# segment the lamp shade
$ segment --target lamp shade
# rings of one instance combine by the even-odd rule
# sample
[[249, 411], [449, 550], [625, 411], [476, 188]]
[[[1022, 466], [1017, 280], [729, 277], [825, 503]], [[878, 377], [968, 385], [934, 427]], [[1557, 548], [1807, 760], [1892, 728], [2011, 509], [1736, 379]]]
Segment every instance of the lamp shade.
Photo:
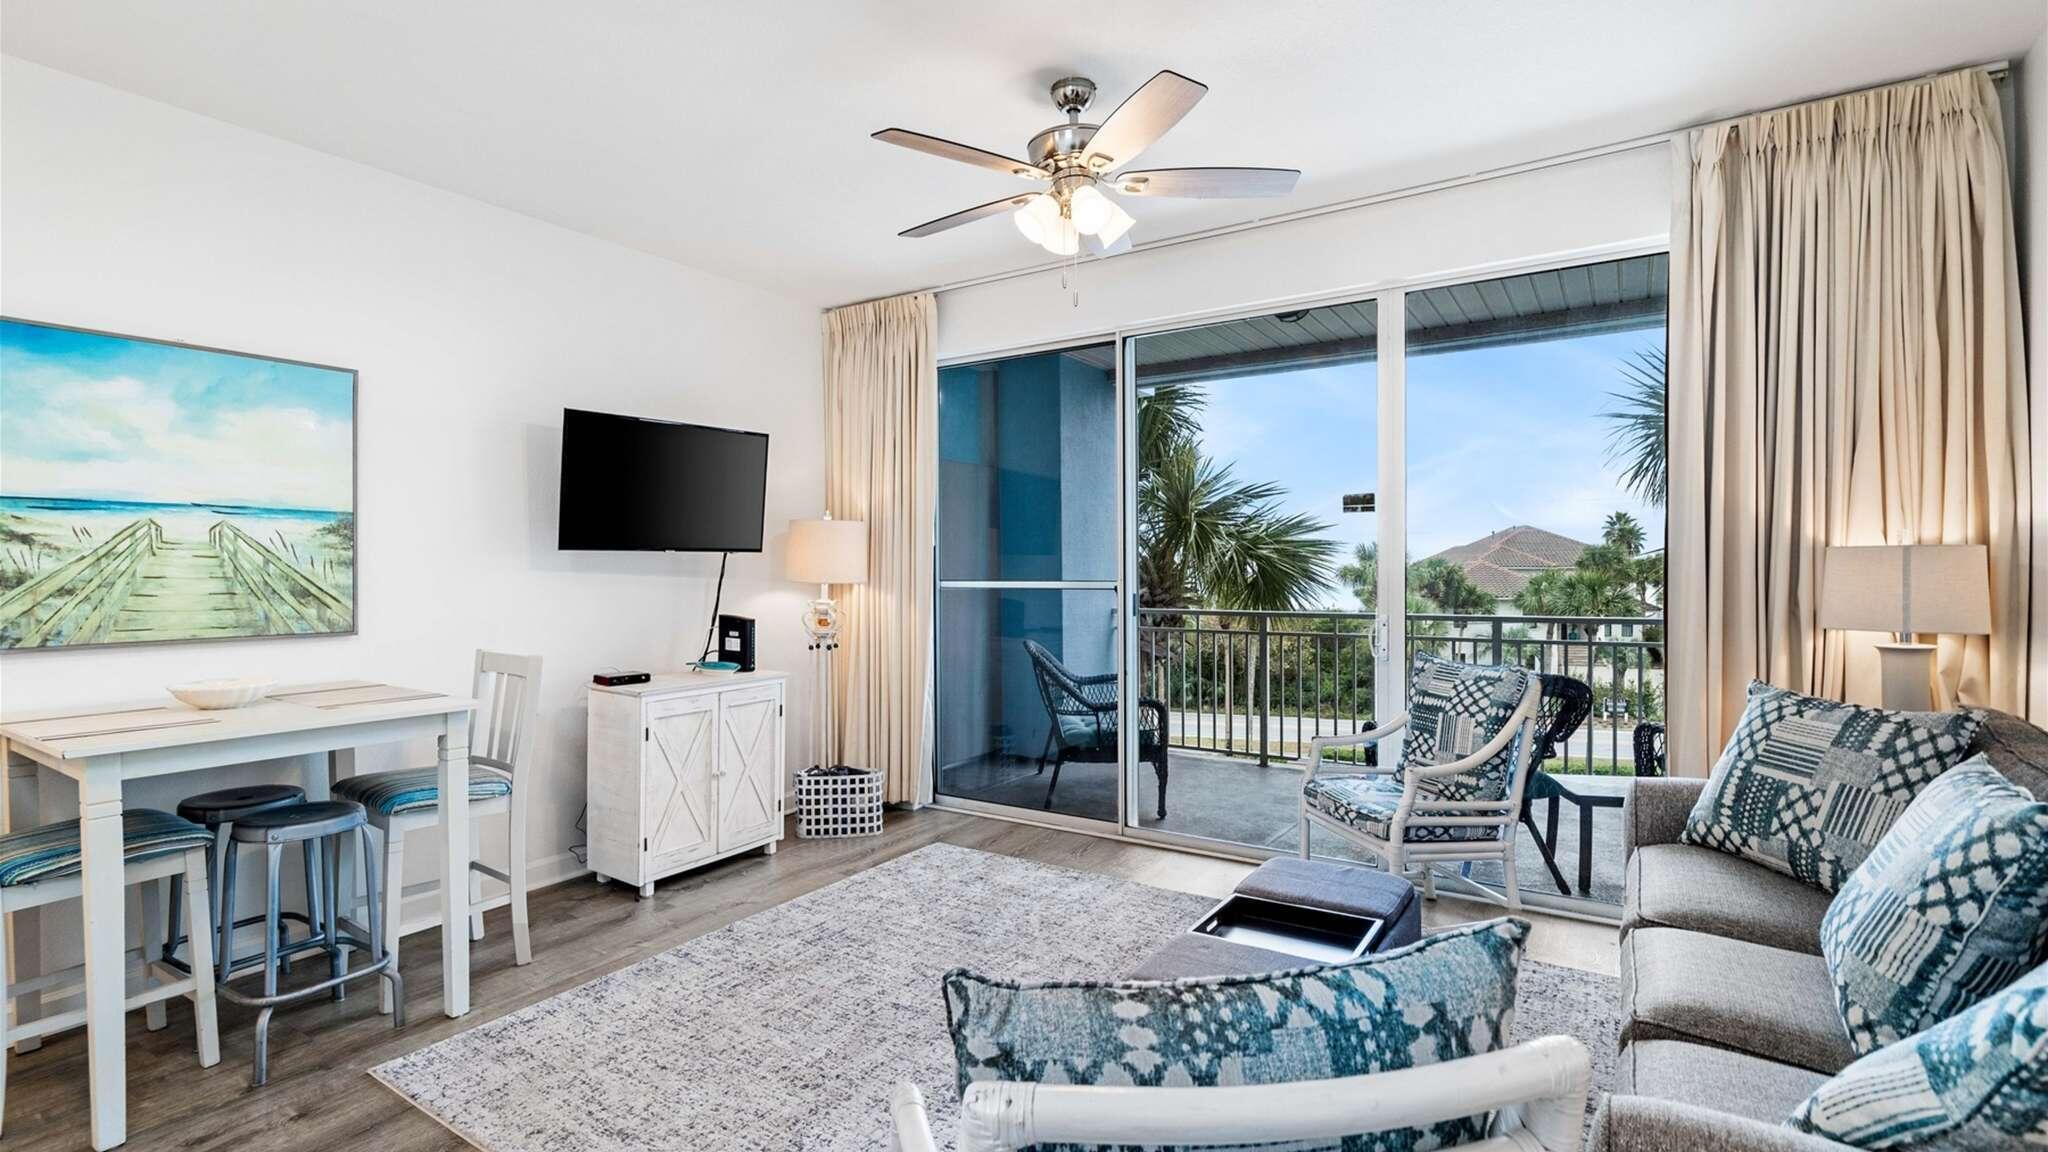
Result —
[[1832, 546], [1826, 549], [1819, 615], [1822, 628], [1903, 633], [1989, 634], [1990, 622], [1987, 549], [1981, 545]]
[[786, 566], [789, 579], [805, 583], [830, 584], [856, 584], [865, 582], [868, 556], [866, 527], [863, 521], [823, 519], [791, 520]]

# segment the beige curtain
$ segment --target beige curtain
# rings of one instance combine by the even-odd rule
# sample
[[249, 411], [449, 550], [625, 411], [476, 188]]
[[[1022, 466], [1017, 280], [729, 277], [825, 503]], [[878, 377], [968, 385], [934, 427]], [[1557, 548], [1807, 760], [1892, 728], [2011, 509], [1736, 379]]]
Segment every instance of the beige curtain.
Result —
[[1987, 637], [1939, 637], [1938, 693], [1951, 700], [2023, 712], [2027, 696], [2030, 527], [2028, 418], [2013, 217], [1998, 98], [1989, 76], [1976, 69], [1775, 111], [1692, 132], [1680, 151], [1673, 237], [1671, 360], [1671, 742], [1674, 770], [1704, 771], [1734, 726], [1752, 676], [1828, 697], [1877, 701], [1876, 635], [1824, 631], [1816, 625], [1823, 548], [1838, 544], [1981, 543], [1989, 546], [1993, 633]]
[[841, 591], [844, 615], [835, 700], [840, 762], [885, 770], [888, 801], [917, 803], [924, 760], [929, 667], [936, 456], [936, 303], [929, 292], [834, 309], [824, 317], [827, 506], [834, 518], [862, 520], [867, 526], [869, 566], [867, 582]]

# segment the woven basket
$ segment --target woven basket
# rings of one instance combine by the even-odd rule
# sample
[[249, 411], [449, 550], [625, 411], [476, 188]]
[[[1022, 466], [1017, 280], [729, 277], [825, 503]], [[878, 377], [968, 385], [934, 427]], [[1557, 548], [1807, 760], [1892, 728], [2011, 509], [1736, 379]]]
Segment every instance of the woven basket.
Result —
[[880, 771], [862, 771], [834, 774], [806, 771], [795, 777], [799, 839], [834, 838], [879, 835], [883, 829], [884, 781]]

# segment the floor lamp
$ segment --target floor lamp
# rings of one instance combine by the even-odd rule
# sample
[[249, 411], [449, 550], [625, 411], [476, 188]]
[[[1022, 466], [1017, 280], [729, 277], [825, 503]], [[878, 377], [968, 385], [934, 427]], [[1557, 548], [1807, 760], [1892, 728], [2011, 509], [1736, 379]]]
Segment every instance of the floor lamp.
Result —
[[829, 514], [823, 518], [791, 521], [786, 571], [790, 580], [819, 585], [819, 596], [806, 604], [804, 622], [815, 664], [813, 727], [816, 762], [831, 772], [845, 767], [833, 763], [835, 728], [833, 722], [833, 654], [839, 646], [839, 609], [830, 595], [830, 585], [864, 583], [867, 570], [867, 534], [864, 522], [831, 519]]
[[1822, 628], [1894, 633], [1894, 640], [1877, 644], [1881, 662], [1883, 707], [1894, 710], [1923, 711], [1930, 709], [1935, 645], [1916, 642], [1919, 634], [1988, 634], [1990, 627], [1987, 549], [1981, 545], [1832, 546], [1826, 549], [1818, 620]]

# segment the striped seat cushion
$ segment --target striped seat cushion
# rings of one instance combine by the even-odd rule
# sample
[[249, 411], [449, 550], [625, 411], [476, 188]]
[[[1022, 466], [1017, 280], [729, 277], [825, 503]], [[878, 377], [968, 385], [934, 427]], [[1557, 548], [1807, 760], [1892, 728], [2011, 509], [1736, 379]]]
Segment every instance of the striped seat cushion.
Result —
[[[0, 887], [16, 886], [80, 872], [82, 853], [79, 821], [75, 819], [54, 823], [0, 837]], [[177, 853], [211, 844], [213, 837], [207, 829], [166, 812], [132, 808], [123, 812], [124, 858], [131, 862]]]
[[[437, 808], [439, 801], [439, 769], [429, 769], [379, 773], [347, 778], [334, 784], [332, 792], [335, 797], [355, 801], [373, 812], [388, 815]], [[479, 768], [471, 768], [468, 797], [473, 801], [508, 796], [511, 791], [510, 781], [501, 775]]]

